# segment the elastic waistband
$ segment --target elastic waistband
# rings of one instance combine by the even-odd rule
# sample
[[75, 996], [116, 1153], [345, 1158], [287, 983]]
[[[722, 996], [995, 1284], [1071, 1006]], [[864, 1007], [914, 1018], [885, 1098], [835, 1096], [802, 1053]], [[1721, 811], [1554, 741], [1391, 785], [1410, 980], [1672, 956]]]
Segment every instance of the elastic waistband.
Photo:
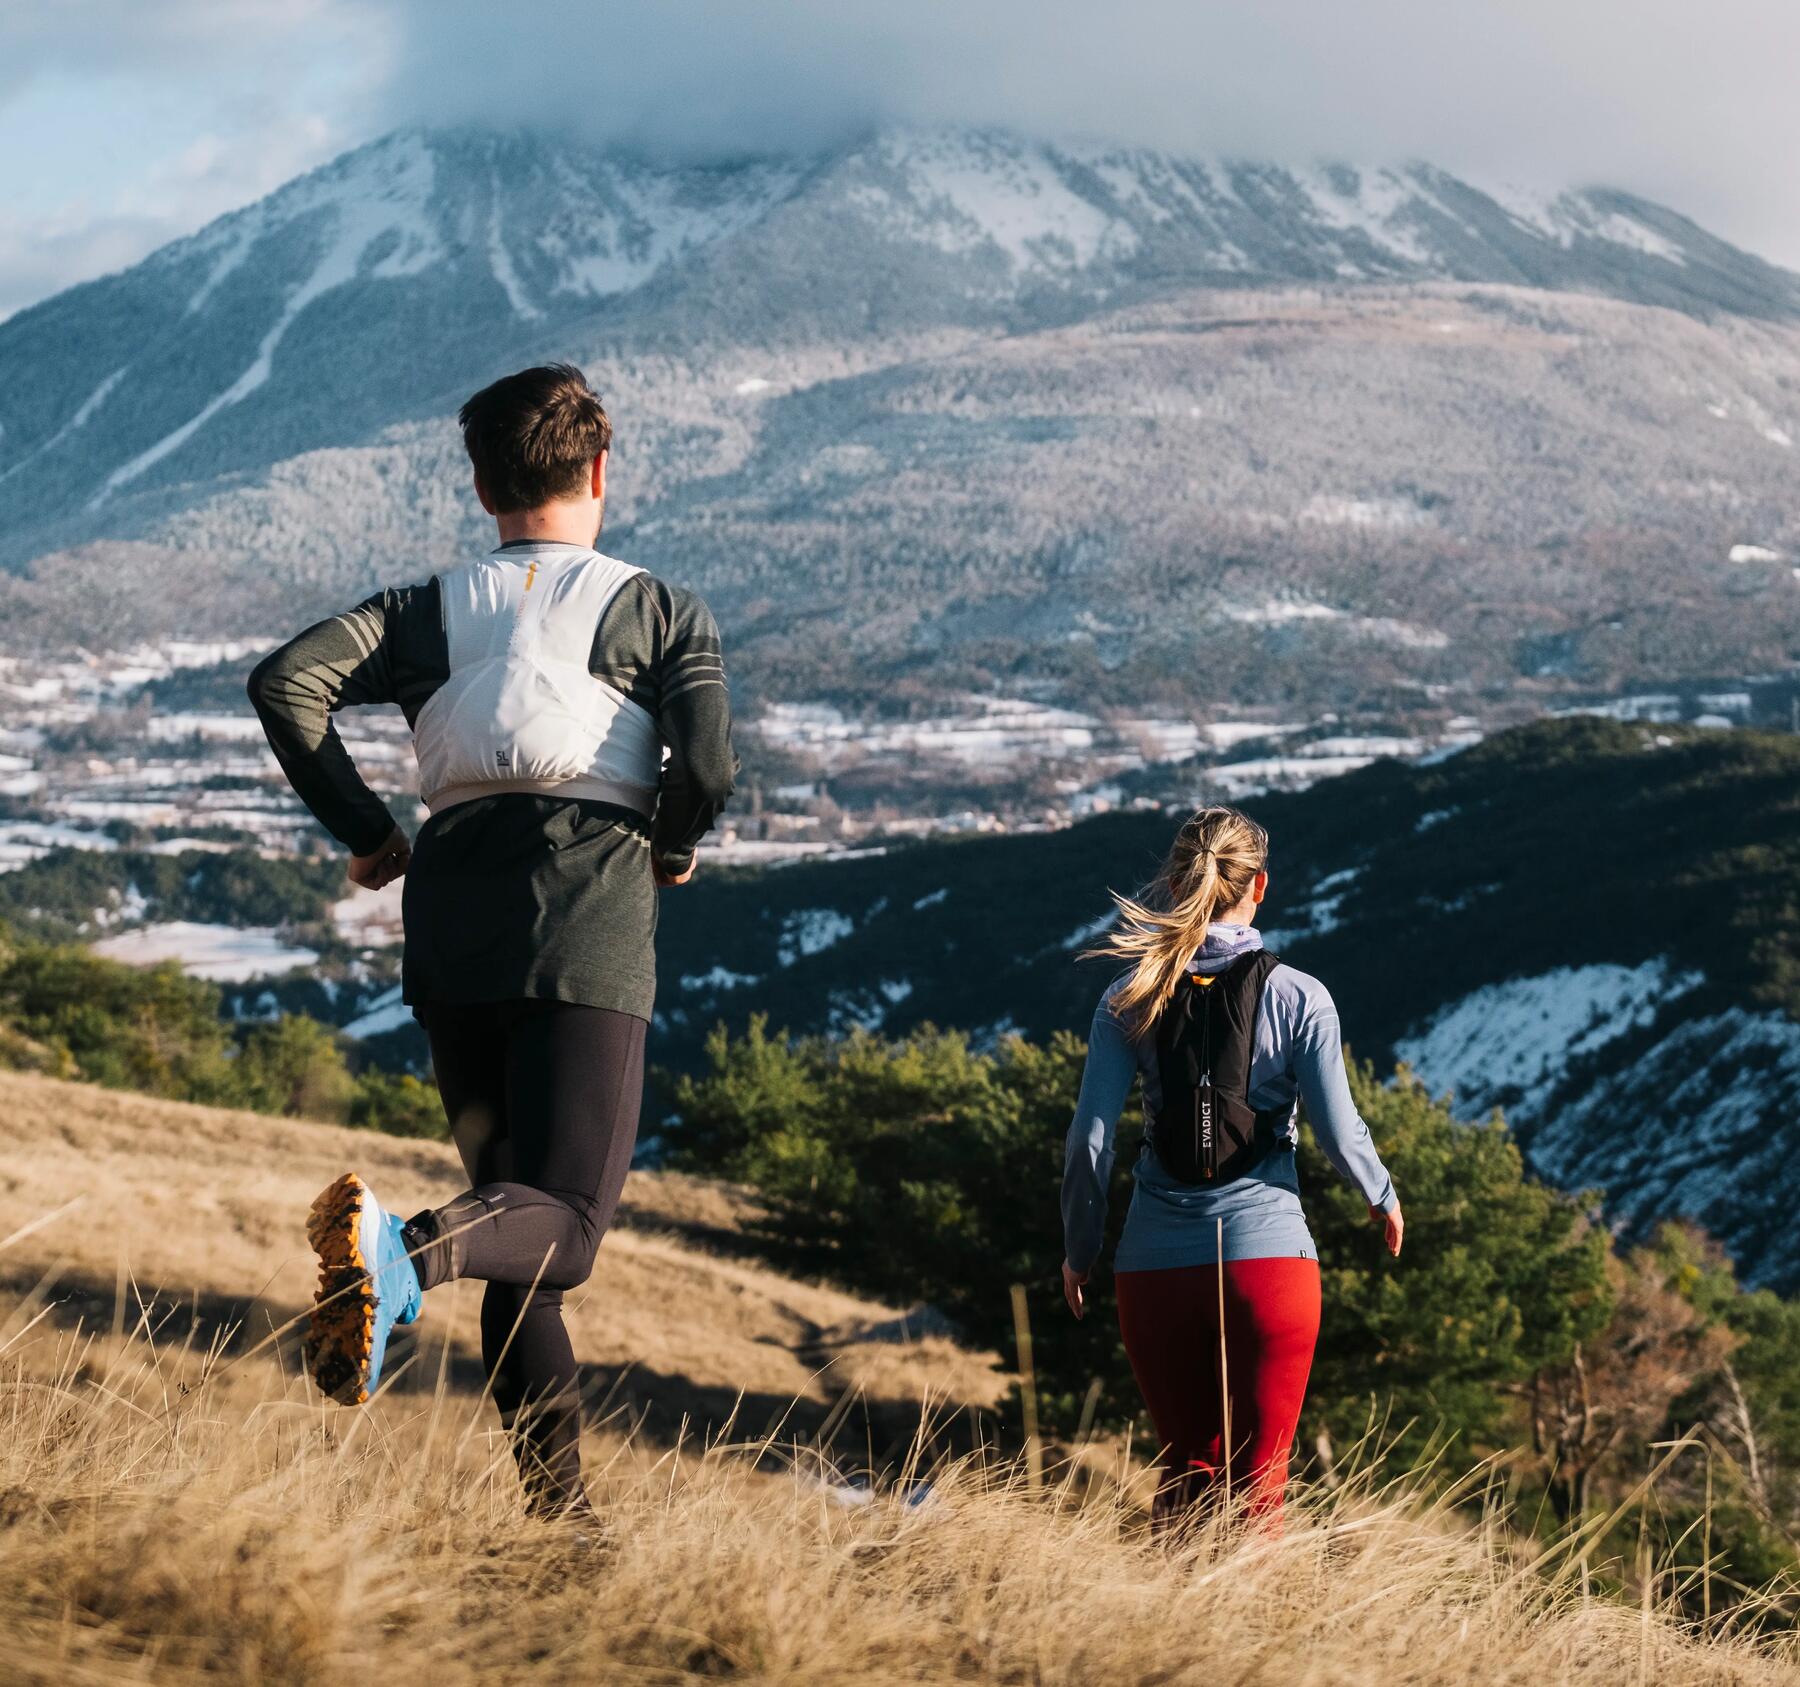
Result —
[[482, 798], [503, 794], [537, 795], [570, 800], [596, 800], [631, 809], [648, 819], [654, 819], [655, 794], [641, 787], [590, 776], [579, 776], [558, 781], [518, 779], [484, 781], [447, 787], [423, 797], [427, 808], [434, 816], [452, 807]]

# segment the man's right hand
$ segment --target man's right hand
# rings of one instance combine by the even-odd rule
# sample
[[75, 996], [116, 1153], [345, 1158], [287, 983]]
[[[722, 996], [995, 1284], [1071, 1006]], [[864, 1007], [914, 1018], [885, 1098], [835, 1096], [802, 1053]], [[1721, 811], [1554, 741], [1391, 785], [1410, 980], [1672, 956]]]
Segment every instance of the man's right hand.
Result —
[[670, 888], [686, 884], [693, 878], [697, 865], [697, 852], [689, 861], [685, 869], [677, 873], [664, 866], [662, 862], [653, 856], [652, 863], [654, 883], [659, 887]]
[[347, 876], [360, 888], [379, 890], [403, 876], [410, 864], [411, 846], [404, 832], [398, 826], [376, 852], [365, 855], [352, 855]]

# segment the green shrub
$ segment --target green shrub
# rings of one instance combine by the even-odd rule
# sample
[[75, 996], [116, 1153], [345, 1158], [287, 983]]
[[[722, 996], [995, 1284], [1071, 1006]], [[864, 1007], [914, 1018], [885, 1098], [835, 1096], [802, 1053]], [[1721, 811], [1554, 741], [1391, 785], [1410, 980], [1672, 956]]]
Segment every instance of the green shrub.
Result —
[[346, 1065], [341, 1037], [329, 1027], [303, 1016], [284, 1015], [274, 1021], [254, 1026], [246, 1034], [235, 1063], [238, 1104], [259, 1112], [341, 1123], [348, 1119], [358, 1088]]
[[442, 1139], [449, 1133], [435, 1087], [412, 1076], [371, 1068], [353, 1074], [342, 1034], [319, 1021], [297, 1013], [241, 1028], [221, 1017], [219, 989], [184, 975], [174, 962], [139, 969], [101, 958], [81, 946], [13, 942], [0, 927], [0, 1068], [35, 1071], [161, 1097], [348, 1124], [403, 1135]]
[[[1045, 1416], [1066, 1425], [1096, 1377], [1114, 1419], [1137, 1409], [1102, 1272], [1092, 1312], [1078, 1325], [1061, 1305], [1059, 1201], [1063, 1141], [1078, 1090], [1085, 1049], [1067, 1034], [1042, 1047], [1011, 1039], [992, 1055], [973, 1052], [962, 1034], [929, 1029], [898, 1043], [859, 1033], [840, 1041], [774, 1039], [757, 1020], [742, 1040], [713, 1034], [702, 1074], [673, 1081], [668, 1136], [679, 1163], [752, 1183], [770, 1207], [763, 1242], [781, 1263], [903, 1302], [923, 1298], [959, 1322], [977, 1341], [1012, 1348], [1011, 1283], [1026, 1284]], [[1372, 1407], [1396, 1426], [1412, 1421], [1411, 1445], [1443, 1431], [1485, 1446], [1505, 1427], [1507, 1392], [1606, 1321], [1605, 1234], [1588, 1223], [1585, 1204], [1530, 1181], [1503, 1123], [1464, 1127], [1410, 1079], [1385, 1088], [1364, 1068], [1352, 1073], [1357, 1095], [1409, 1208], [1409, 1243], [1401, 1262], [1389, 1261], [1361, 1200], [1308, 1145], [1302, 1173], [1323, 1267], [1327, 1333], [1315, 1371], [1312, 1413], [1340, 1436], [1367, 1423]], [[1120, 1167], [1132, 1164], [1137, 1136], [1134, 1107], [1121, 1127]], [[1115, 1238], [1130, 1192], [1121, 1170], [1111, 1210]]]
[[370, 1067], [357, 1075], [355, 1092], [350, 1105], [348, 1122], [352, 1125], [397, 1135], [438, 1140], [447, 1140], [449, 1132], [443, 1104], [435, 1086], [406, 1073], [398, 1074]]
[[1402, 1258], [1390, 1262], [1362, 1197], [1336, 1174], [1307, 1133], [1299, 1168], [1310, 1225], [1319, 1248], [1323, 1283], [1323, 1334], [1314, 1366], [1310, 1410], [1337, 1437], [1358, 1433], [1375, 1416], [1387, 1415], [1409, 1450], [1444, 1430], [1458, 1435], [1467, 1449], [1490, 1447], [1504, 1435], [1513, 1409], [1507, 1392], [1544, 1367], [1559, 1364], [1606, 1323], [1613, 1304], [1606, 1276], [1610, 1237], [1589, 1215], [1598, 1200], [1575, 1198], [1528, 1178], [1515, 1142], [1498, 1115], [1483, 1125], [1460, 1124], [1407, 1072], [1384, 1086], [1366, 1065], [1351, 1064], [1352, 1093], [1400, 1192], [1407, 1225]]
[[0, 1020], [19, 1038], [53, 1052], [60, 1072], [110, 1086], [171, 1098], [230, 1105], [237, 1097], [229, 1031], [218, 1015], [218, 992], [210, 984], [184, 976], [173, 962], [139, 970], [97, 958], [82, 948], [29, 944], [13, 948], [0, 939]]

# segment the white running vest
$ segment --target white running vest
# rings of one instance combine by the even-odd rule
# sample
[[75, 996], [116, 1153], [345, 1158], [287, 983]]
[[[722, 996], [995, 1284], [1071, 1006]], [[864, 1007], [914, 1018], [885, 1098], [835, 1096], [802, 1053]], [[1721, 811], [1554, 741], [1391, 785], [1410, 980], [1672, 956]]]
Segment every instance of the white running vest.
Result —
[[506, 792], [592, 798], [654, 814], [664, 751], [652, 715], [589, 672], [599, 622], [621, 588], [642, 570], [593, 551], [547, 546], [506, 549], [438, 576], [449, 659], [449, 678], [420, 710], [414, 730], [423, 799], [431, 813], [483, 796]]

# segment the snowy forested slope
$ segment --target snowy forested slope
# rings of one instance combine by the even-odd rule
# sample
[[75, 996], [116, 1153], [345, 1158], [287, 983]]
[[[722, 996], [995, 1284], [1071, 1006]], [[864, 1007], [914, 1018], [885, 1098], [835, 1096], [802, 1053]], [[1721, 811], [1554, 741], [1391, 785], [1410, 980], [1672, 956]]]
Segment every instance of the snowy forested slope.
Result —
[[1784, 662], [1800, 633], [1792, 479], [1800, 419], [1800, 279], [1722, 244], [1670, 210], [1599, 189], [1538, 200], [1429, 169], [1288, 169], [962, 132], [888, 133], [821, 156], [684, 170], [526, 134], [403, 132], [343, 158], [117, 276], [74, 289], [0, 324], [0, 602], [8, 643], [110, 647], [182, 632], [266, 637], [390, 582], [459, 560], [485, 539], [449, 418], [472, 387], [529, 359], [574, 355], [591, 367], [620, 424], [608, 544], [707, 593], [726, 621], [747, 696], [889, 702], [977, 686], [1116, 703], [1300, 700], [1317, 708], [1534, 685], [1754, 671]]
[[[1604, 1186], [1612, 1215], [1626, 1225], [1680, 1213], [1725, 1240], [1750, 1279], [1800, 1285], [1800, 1237], [1789, 1220], [1800, 1185], [1800, 738], [1645, 727], [1581, 718], [1508, 733], [1430, 766], [1382, 763], [1302, 793], [1250, 802], [1273, 832], [1273, 885], [1265, 921], [1271, 946], [1331, 987], [1353, 1052], [1380, 1065], [1404, 1059], [1470, 1119], [1502, 1106], [1539, 1174], [1569, 1188]], [[979, 1038], [1084, 1028], [1106, 975], [1073, 957], [1106, 923], [1106, 886], [1132, 890], [1148, 878], [1173, 821], [1147, 814], [1104, 818], [1052, 835], [932, 845], [860, 861], [713, 878], [665, 904], [662, 1050], [691, 1062], [706, 1027], [764, 1012], [796, 1030], [905, 1029], [925, 1021], [968, 1027]]]

